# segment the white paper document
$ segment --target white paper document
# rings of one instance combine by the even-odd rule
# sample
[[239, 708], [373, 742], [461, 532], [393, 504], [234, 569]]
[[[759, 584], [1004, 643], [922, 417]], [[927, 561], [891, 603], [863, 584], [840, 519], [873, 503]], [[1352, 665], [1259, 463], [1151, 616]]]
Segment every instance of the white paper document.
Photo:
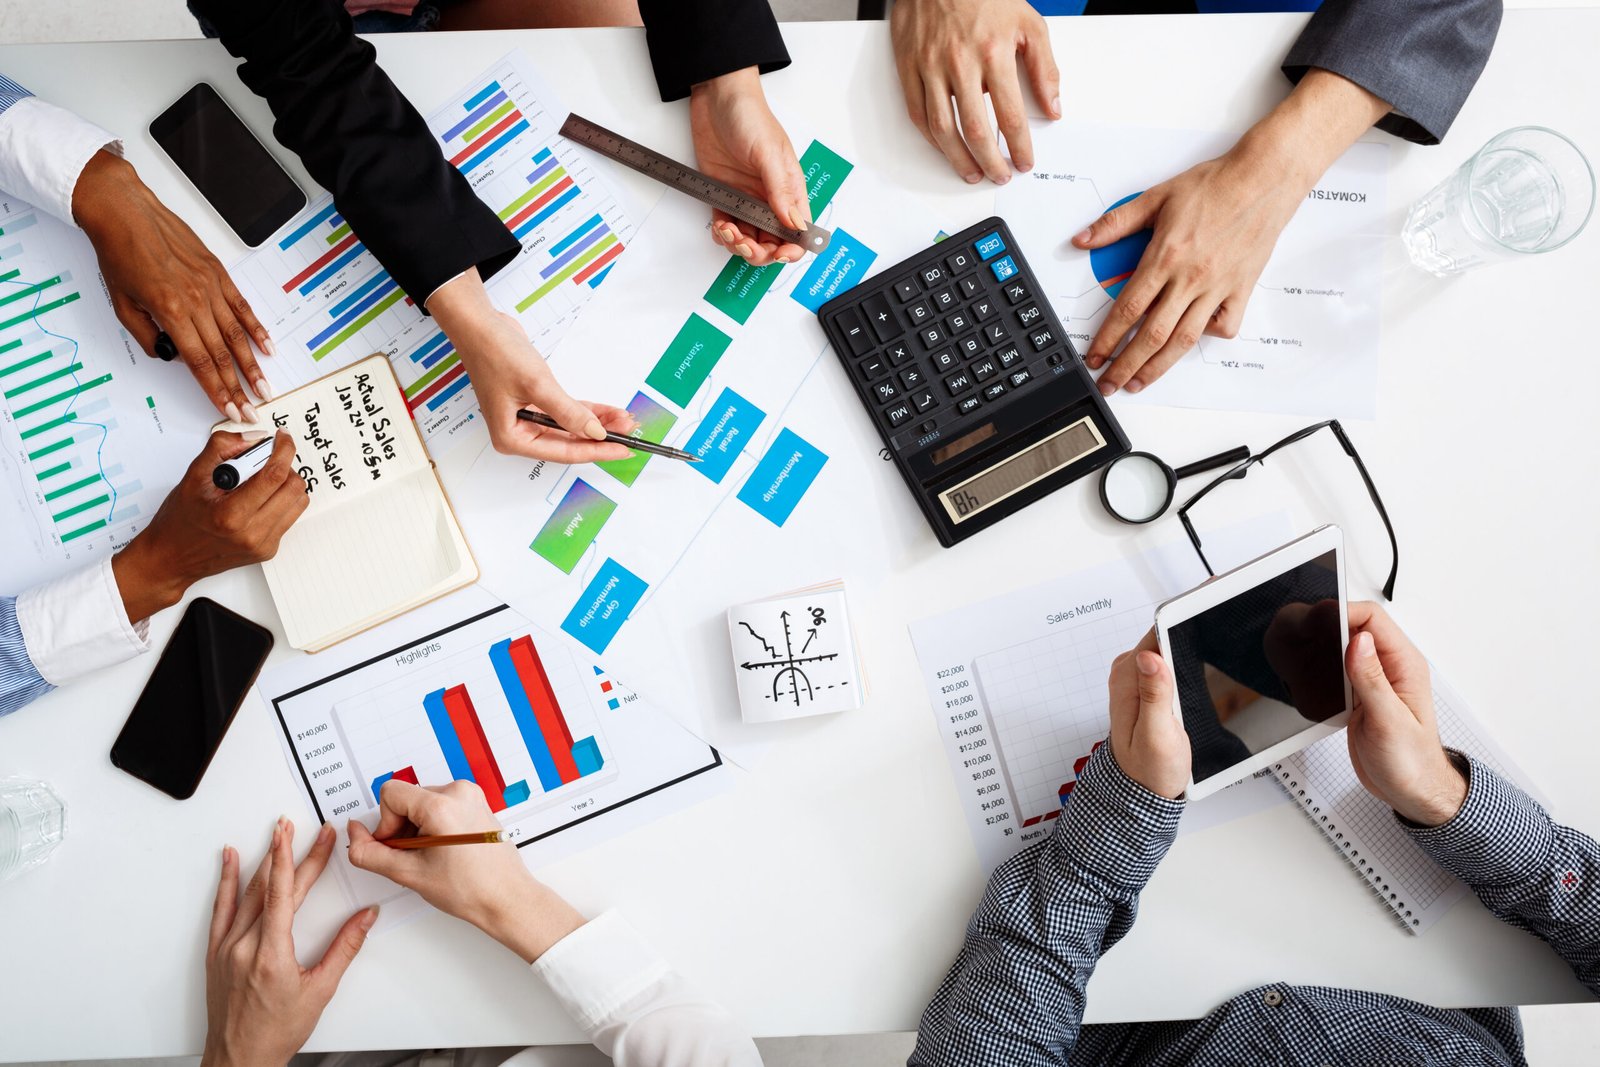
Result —
[[[720, 753], [617, 684], [572, 642], [533, 624], [480, 588], [472, 586], [315, 656], [299, 658], [264, 674], [256, 689], [278, 722], [286, 758], [318, 822], [332, 821], [345, 842], [345, 823], [353, 817], [375, 827], [381, 788], [391, 777], [430, 787], [461, 779], [475, 782], [530, 866], [546, 863], [698, 800], [732, 782]], [[354, 905], [382, 904], [385, 923], [412, 913], [421, 902], [385, 879], [353, 868], [338, 847], [334, 866]]]
[[889, 465], [874, 460], [882, 448], [816, 318], [815, 309], [872, 271], [929, 245], [938, 229], [931, 217], [819, 141], [800, 153], [818, 223], [833, 230], [831, 247], [794, 265], [753, 268], [711, 243], [706, 206], [677, 195], [660, 201], [598, 299], [549, 362], [571, 394], [628, 407], [638, 422], [637, 436], [683, 448], [702, 460], [694, 464], [638, 453], [626, 460], [570, 467], [484, 452], [463, 483], [448, 485], [488, 586], [547, 628], [571, 635], [654, 703], [663, 705], [720, 747], [770, 739], [772, 730], [740, 720], [726, 626], [727, 608], [781, 589], [886, 575], [921, 521]]
[[[1285, 228], [1251, 295], [1237, 339], [1206, 337], [1148, 390], [1118, 396], [1118, 404], [1148, 404], [1370, 419], [1376, 416], [1381, 288], [1389, 148], [1381, 143], [1357, 143], [1328, 169]], [[1059, 123], [1034, 127], [1036, 165], [997, 192], [997, 210], [1023, 238], [1028, 259], [1079, 352], [1085, 351], [1138, 261], [1149, 233], [1086, 253], [1071, 245], [1071, 237], [1114, 205], [1231, 148], [1231, 134]]]
[[740, 605], [728, 610], [728, 629], [741, 712], [746, 722], [767, 722], [859, 709], [866, 695], [843, 583], [831, 583], [816, 589]]
[[[522, 254], [488, 281], [488, 290], [501, 310], [514, 315], [546, 356], [557, 345], [625, 249], [635, 228], [627, 206], [601, 172], [611, 164], [596, 160], [558, 134], [568, 109], [523, 53], [515, 50], [472, 80], [426, 118], [444, 154], [523, 245]], [[374, 352], [383, 352], [394, 365], [412, 415], [430, 451], [437, 456], [477, 420], [477, 404], [458, 354], [440, 329], [415, 303], [430, 294], [405, 294], [339, 214], [330, 195], [324, 194], [231, 270], [236, 283], [273, 336], [279, 354], [262, 364], [276, 390], [291, 389]]]
[[[1200, 584], [1207, 575], [1189, 542], [1179, 541], [1129, 558], [1072, 574], [914, 623], [910, 630], [957, 790], [982, 865], [988, 871], [1017, 851], [1046, 838], [1067, 803], [1085, 761], [1109, 733], [1107, 682], [1112, 659], [1136, 645], [1153, 624], [1156, 604]], [[1179, 832], [1193, 832], [1285, 801], [1269, 775], [1247, 780], [1188, 806]], [[1280, 514], [1236, 526], [1207, 539], [1224, 565], [1232, 567], [1287, 541], [1288, 523]]]

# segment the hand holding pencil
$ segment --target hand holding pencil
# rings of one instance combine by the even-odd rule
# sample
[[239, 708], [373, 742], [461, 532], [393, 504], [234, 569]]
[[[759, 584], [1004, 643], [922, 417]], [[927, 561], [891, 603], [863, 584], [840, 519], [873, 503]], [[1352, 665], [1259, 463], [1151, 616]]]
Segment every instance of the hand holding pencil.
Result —
[[[383, 786], [380, 798], [380, 820], [374, 831], [354, 819], [348, 825], [351, 863], [413, 890], [442, 911], [473, 924], [530, 962], [585, 921], [582, 915], [530, 874], [513, 844], [485, 840], [501, 831], [478, 786], [461, 780], [442, 787], [423, 787], [392, 779]], [[468, 847], [433, 847], [449, 843]]]

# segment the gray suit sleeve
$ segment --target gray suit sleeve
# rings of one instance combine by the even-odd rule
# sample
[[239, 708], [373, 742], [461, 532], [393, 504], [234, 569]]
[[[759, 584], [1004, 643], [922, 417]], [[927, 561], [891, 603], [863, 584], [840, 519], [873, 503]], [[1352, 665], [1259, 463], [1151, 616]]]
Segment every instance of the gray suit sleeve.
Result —
[[1321, 68], [1343, 76], [1392, 104], [1393, 111], [1377, 123], [1380, 129], [1421, 144], [1437, 144], [1446, 133], [1485, 66], [1499, 28], [1503, 9], [1502, 0], [1325, 0], [1282, 64], [1284, 73], [1296, 84], [1311, 68]]

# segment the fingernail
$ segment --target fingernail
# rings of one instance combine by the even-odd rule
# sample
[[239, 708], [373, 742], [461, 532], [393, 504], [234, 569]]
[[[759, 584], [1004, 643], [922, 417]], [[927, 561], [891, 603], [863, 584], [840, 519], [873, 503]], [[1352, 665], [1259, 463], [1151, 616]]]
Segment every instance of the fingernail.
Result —
[[973, 172], [963, 176], [965, 181], [969, 184], [977, 184], [982, 178], [981, 172]]
[[242, 413], [244, 417], [244, 421], [251, 423], [258, 423], [260, 419], [256, 409], [249, 403], [247, 402], [242, 405]]
[[741, 257], [748, 258], [753, 254], [751, 248], [747, 242], [741, 242], [736, 246], [735, 250]]
[[1104, 361], [1103, 357], [1095, 356], [1086, 357], [1086, 366], [1092, 370], [1097, 370], [1103, 365]]
[[1116, 386], [1109, 382], [1102, 381], [1097, 385], [1102, 396], [1109, 398], [1116, 392]]
[[799, 202], [798, 209], [798, 214], [804, 225], [809, 225], [815, 220], [811, 209], [809, 199], [804, 199]]
[[1363, 631], [1357, 634], [1356, 643], [1356, 650], [1358, 658], [1366, 659], [1374, 654], [1374, 646], [1372, 636], [1368, 633]]
[[1126, 384], [1126, 391], [1132, 394], [1136, 394], [1142, 390], [1143, 385], [1139, 380], [1135, 379]]
[[1148, 676], [1152, 676], [1158, 673], [1158, 664], [1153, 653], [1142, 652], [1136, 656], [1136, 665], [1139, 673]]
[[360, 923], [363, 930], [370, 930], [377, 920], [381, 906], [375, 905], [366, 910]]
[[585, 432], [587, 436], [594, 440], [604, 440], [606, 436], [606, 432], [603, 426], [598, 419], [591, 418], [585, 428]]
[[269, 336], [261, 341], [259, 346], [265, 355], [270, 357], [276, 355], [276, 349], [274, 343]]
[[242, 421], [239, 409], [237, 405], [230, 401], [224, 406], [224, 412], [230, 421], [237, 422]]
[[1051, 100], [1050, 108], [1052, 116], [1058, 118], [1061, 114], [1061, 101], [1058, 95]]
[[273, 392], [269, 384], [265, 378], [257, 378], [254, 383], [254, 388], [259, 398], [264, 402], [272, 400], [273, 396]]
[[325, 823], [319, 828], [318, 835], [319, 840], [324, 839], [333, 835], [335, 831], [330, 823]]
[[1092, 234], [1092, 227], [1084, 229], [1073, 237], [1074, 243], [1084, 243], [1090, 241]]

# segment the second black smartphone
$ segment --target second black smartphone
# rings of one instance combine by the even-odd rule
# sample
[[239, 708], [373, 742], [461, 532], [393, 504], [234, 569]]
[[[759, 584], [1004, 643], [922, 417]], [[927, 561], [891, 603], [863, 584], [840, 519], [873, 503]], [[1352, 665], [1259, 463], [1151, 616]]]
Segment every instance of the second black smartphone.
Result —
[[274, 643], [272, 632], [207, 598], [197, 598], [190, 604], [150, 676], [110, 754], [114, 765], [179, 800], [192, 796]]
[[150, 124], [150, 134], [247, 246], [259, 246], [307, 204], [306, 196], [209, 83], [198, 83]]

